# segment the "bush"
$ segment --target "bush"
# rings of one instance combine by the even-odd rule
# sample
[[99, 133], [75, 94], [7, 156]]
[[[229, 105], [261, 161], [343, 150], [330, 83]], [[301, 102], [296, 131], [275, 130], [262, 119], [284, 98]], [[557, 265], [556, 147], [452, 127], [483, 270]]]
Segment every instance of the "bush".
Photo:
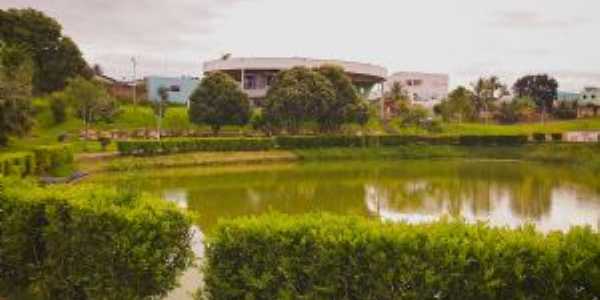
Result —
[[275, 142], [280, 149], [295, 149], [318, 148], [345, 147], [360, 147], [365, 146], [366, 140], [364, 137], [358, 136], [345, 136], [339, 135], [341, 136], [279, 136], [275, 138]]
[[563, 134], [561, 133], [552, 133], [551, 136], [552, 141], [557, 142], [558, 142], [562, 141], [563, 137]]
[[22, 177], [33, 174], [35, 170], [35, 161], [32, 153], [11, 153], [9, 154], [0, 154], [0, 175], [5, 176], [13, 176]]
[[67, 113], [68, 103], [64, 96], [58, 94], [54, 95], [50, 98], [50, 107], [55, 124], [61, 124], [65, 122], [67, 118]]
[[73, 161], [73, 153], [71, 147], [67, 145], [59, 145], [57, 146], [42, 146], [34, 148], [33, 150], [35, 161], [36, 169], [35, 173], [40, 175], [45, 174], [51, 174], [60, 169], [62, 169], [71, 165]]
[[265, 217], [240, 219], [220, 223], [215, 233], [208, 238], [204, 270], [205, 286], [201, 294], [209, 299], [480, 299], [595, 299], [600, 293], [600, 235], [589, 228], [573, 228], [567, 233], [554, 232], [546, 235], [537, 232], [531, 227], [516, 230], [492, 228], [484, 224], [473, 225], [444, 222], [423, 225], [385, 224], [353, 217], [335, 217], [324, 215], [293, 216], [271, 215]]
[[545, 142], [546, 140], [546, 134], [544, 133], [533, 133], [533, 135], [532, 136], [534, 141], [539, 142]]
[[159, 141], [151, 140], [143, 140], [121, 141], [117, 142], [118, 151], [122, 154], [129, 155], [133, 154], [140, 155], [150, 155], [187, 152], [202, 151], [251, 151], [268, 150], [274, 148], [273, 140], [269, 138], [210, 138], [196, 139], [181, 138], [177, 139], [167, 139]]
[[146, 299], [164, 295], [175, 286], [177, 277], [191, 263], [192, 255], [190, 248], [190, 220], [173, 205], [162, 200], [93, 186], [54, 186], [42, 189], [29, 182], [8, 181], [0, 180], [0, 267], [0, 296], [7, 296], [11, 299], [21, 299], [19, 295], [29, 292], [40, 296], [45, 299]]
[[528, 140], [528, 136], [524, 135], [468, 135], [464, 135], [459, 137], [459, 144], [466, 146], [518, 146], [526, 144]]
[[100, 144], [102, 151], [106, 151], [107, 147], [110, 145], [111, 141], [112, 140], [108, 137], [101, 137], [97, 139]]

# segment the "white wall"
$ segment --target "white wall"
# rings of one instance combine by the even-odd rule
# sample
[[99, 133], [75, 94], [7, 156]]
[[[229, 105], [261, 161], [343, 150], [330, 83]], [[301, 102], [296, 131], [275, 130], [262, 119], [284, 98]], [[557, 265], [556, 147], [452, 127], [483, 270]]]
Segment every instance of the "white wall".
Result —
[[385, 86], [386, 92], [389, 91], [395, 82], [399, 82], [408, 94], [413, 103], [422, 105], [427, 107], [431, 107], [439, 102], [447, 96], [449, 87], [449, 76], [445, 74], [438, 74], [414, 72], [398, 72], [388, 77]]

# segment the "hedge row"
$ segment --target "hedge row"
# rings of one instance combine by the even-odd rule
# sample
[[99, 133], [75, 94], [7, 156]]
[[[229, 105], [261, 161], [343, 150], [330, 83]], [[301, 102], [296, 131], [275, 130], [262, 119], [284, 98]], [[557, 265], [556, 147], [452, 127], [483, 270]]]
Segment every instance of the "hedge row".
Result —
[[412, 136], [402, 135], [360, 136], [346, 136], [337, 135], [333, 136], [279, 136], [272, 139], [268, 138], [192, 138], [168, 139], [160, 141], [150, 140], [143, 140], [121, 141], [117, 142], [117, 147], [120, 153], [128, 155], [148, 155], [200, 151], [243, 151], [266, 150], [275, 148], [288, 149], [297, 149], [343, 147], [366, 147], [395, 146], [413, 144], [440, 145], [452, 145], [456, 144], [465, 145], [500, 146], [517, 146], [527, 143], [529, 137], [525, 135], [481, 135], [445, 137]]
[[463, 135], [459, 137], [459, 144], [466, 146], [517, 146], [525, 144], [528, 142], [528, 135]]
[[418, 136], [396, 135], [382, 135], [380, 136], [281, 136], [275, 138], [275, 143], [279, 148], [286, 149], [324, 148], [337, 147], [366, 147], [389, 146], [394, 146], [412, 144], [427, 144], [431, 145], [442, 144], [456, 144], [459, 140], [455, 137], [434, 137]]
[[174, 206], [162, 200], [121, 192], [111, 189], [88, 186], [69, 187], [65, 186], [54, 186], [43, 189], [28, 181], [24, 182], [6, 178], [0, 180], [0, 298], [19, 299], [25, 294], [32, 294], [41, 299], [145, 299], [164, 295], [175, 286], [177, 276], [190, 265], [192, 257], [190, 245], [190, 220]]
[[118, 151], [123, 154], [129, 155], [133, 154], [138, 155], [149, 155], [175, 153], [199, 151], [249, 151], [268, 150], [274, 148], [273, 140], [269, 138], [206, 138], [202, 139], [184, 138], [178, 139], [167, 139], [159, 141], [145, 140], [121, 141], [117, 142]]
[[54, 146], [42, 146], [34, 148], [33, 151], [35, 162], [36, 170], [35, 174], [45, 174], [52, 173], [52, 171], [68, 165], [72, 164], [74, 157], [73, 152], [70, 146], [66, 145], [58, 145]]
[[600, 294], [600, 234], [589, 228], [573, 228], [567, 233], [552, 233], [545, 235], [529, 228], [515, 230], [494, 228], [481, 224], [475, 225], [445, 222], [424, 225], [384, 224], [355, 217], [336, 217], [324, 215], [311, 215], [299, 217], [271, 215], [265, 217], [239, 219], [220, 223], [215, 233], [209, 237], [204, 268], [205, 286], [201, 294], [209, 299], [463, 299], [572, 299], [597, 299]]
[[32, 153], [24, 152], [20, 153], [0, 154], [0, 176], [13, 176], [22, 177], [33, 174], [35, 171], [35, 161], [34, 157]]

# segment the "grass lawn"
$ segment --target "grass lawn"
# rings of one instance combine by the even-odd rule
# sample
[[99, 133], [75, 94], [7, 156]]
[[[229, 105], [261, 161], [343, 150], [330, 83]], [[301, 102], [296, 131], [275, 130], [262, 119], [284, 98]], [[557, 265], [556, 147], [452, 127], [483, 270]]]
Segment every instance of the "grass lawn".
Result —
[[219, 165], [242, 164], [272, 162], [293, 161], [299, 159], [294, 153], [289, 151], [274, 150], [272, 151], [225, 152], [200, 152], [173, 154], [160, 156], [138, 157], [123, 157], [119, 156], [106, 159], [79, 159], [78, 164], [81, 170], [88, 172], [115, 171], [125, 171], [146, 169], [167, 168], [197, 166]]
[[[71, 138], [69, 142], [73, 144], [75, 152], [98, 152], [102, 151], [99, 143], [95, 141], [79, 141], [79, 135], [83, 128], [83, 122], [69, 113], [67, 121], [61, 124], [54, 124], [52, 115], [46, 99], [41, 98], [33, 100], [36, 113], [35, 125], [29, 135], [23, 138], [11, 138], [8, 148], [0, 149], [0, 152], [6, 152], [25, 151], [35, 146], [57, 144], [59, 135], [67, 133]], [[456, 124], [446, 123], [442, 124], [441, 132], [434, 133], [437, 135], [486, 134], [530, 134], [535, 132], [554, 133], [581, 130], [600, 130], [600, 118], [547, 122], [543, 125], [538, 123], [507, 125], [471, 123]], [[150, 107], [143, 106], [123, 105], [120, 113], [112, 123], [101, 122], [93, 124], [89, 128], [96, 130], [117, 130], [154, 129], [156, 125], [156, 120]], [[384, 126], [377, 118], [372, 118], [364, 128], [357, 125], [345, 125], [342, 133], [349, 134], [364, 131], [373, 134], [393, 133], [398, 134], [421, 135], [432, 135], [422, 128], [412, 127], [402, 127], [393, 121]], [[195, 129], [210, 132], [210, 127], [192, 124], [188, 119], [186, 108], [179, 106], [168, 108], [163, 124], [163, 129], [179, 130]], [[226, 126], [222, 129], [222, 133], [235, 134], [240, 134], [244, 131], [251, 131], [250, 125], [244, 127], [234, 126]], [[107, 151], [116, 151], [114, 143], [108, 147]], [[307, 124], [307, 130], [317, 128], [312, 124]]]

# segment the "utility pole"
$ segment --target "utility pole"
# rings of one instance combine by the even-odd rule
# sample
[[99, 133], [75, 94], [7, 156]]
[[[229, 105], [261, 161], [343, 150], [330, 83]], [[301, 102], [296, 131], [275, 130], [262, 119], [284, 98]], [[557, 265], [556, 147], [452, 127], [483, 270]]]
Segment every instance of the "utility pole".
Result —
[[133, 104], [136, 105], [137, 103], [136, 95], [137, 85], [136, 76], [137, 78], [136, 71], [136, 67], [137, 63], [135, 57], [131, 57], [131, 60], [133, 68]]

